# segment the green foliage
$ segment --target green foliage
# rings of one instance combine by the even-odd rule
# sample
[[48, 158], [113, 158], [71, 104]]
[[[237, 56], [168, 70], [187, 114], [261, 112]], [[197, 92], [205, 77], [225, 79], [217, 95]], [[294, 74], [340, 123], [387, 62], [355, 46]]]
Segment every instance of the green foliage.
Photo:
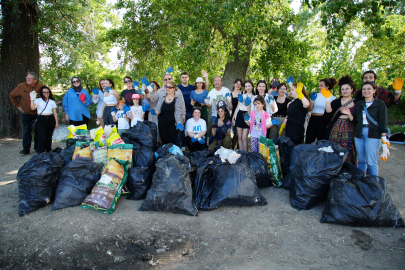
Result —
[[392, 126], [389, 126], [389, 128], [391, 132], [391, 134], [393, 134], [397, 132], [400, 132], [405, 133], [405, 127], [404, 127], [400, 125], [396, 125]]

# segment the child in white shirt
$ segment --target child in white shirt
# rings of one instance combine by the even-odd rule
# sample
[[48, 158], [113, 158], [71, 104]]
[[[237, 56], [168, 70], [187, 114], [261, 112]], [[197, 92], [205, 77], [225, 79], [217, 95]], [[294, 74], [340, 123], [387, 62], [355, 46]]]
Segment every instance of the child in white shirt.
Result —
[[129, 117], [131, 120], [131, 127], [135, 126], [137, 123], [137, 121], [141, 121], [143, 122], [145, 112], [144, 114], [142, 107], [140, 103], [140, 95], [138, 94], [133, 94], [132, 96], [133, 106], [131, 106], [131, 110], [129, 112]]
[[117, 127], [117, 131], [120, 136], [121, 136], [122, 133], [126, 132], [126, 130], [130, 128], [129, 123], [129, 119], [126, 114], [123, 108], [124, 108], [125, 102], [121, 100], [119, 102], [118, 100], [117, 107], [118, 111], [116, 113], [114, 112], [111, 113], [113, 117], [113, 121], [116, 122], [118, 121]]

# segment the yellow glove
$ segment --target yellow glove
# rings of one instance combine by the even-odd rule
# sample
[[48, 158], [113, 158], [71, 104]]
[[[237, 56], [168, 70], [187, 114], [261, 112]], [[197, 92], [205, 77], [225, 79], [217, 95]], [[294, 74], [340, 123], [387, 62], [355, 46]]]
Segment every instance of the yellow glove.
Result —
[[382, 144], [383, 152], [381, 155], [381, 160], [386, 161], [388, 157], [389, 155], [390, 157], [390, 152], [388, 148], [387, 144]]
[[320, 90], [322, 91], [320, 91], [322, 95], [326, 98], [327, 101], [330, 101], [331, 93], [330, 91], [325, 89], [324, 87], [323, 89]]
[[397, 93], [401, 91], [403, 86], [403, 80], [400, 78], [396, 78], [394, 81], [394, 83], [392, 85], [394, 89]]
[[286, 126], [285, 124], [282, 124], [280, 129], [279, 132], [279, 136], [282, 136], [282, 133], [284, 129]]
[[301, 101], [304, 96], [302, 92], [303, 87], [303, 83], [298, 83], [296, 89], [297, 94], [299, 99], [300, 99]]

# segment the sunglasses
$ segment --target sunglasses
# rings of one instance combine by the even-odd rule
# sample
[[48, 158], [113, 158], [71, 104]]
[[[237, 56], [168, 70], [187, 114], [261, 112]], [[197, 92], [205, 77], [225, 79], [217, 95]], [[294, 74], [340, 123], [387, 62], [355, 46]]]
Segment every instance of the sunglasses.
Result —
[[75, 80], [71, 81], [74, 83], [79, 83], [81, 81]]
[[164, 81], [172, 80], [172, 78], [167, 78], [169, 79], [164, 79]]
[[175, 87], [170, 86], [166, 86], [167, 89], [173, 89]]
[[124, 81], [124, 83], [128, 83], [133, 82], [129, 80], [125, 80], [127, 81]]

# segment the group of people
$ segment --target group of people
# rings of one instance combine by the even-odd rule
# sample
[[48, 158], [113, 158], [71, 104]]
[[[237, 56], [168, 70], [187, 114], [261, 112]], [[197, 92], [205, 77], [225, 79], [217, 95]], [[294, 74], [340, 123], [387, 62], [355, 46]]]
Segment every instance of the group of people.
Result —
[[[235, 79], [232, 91], [222, 85], [222, 79], [219, 75], [213, 78], [214, 88], [208, 92], [209, 82], [207, 71], [201, 70], [202, 76], [197, 78], [193, 85], [189, 84], [189, 75], [184, 71], [180, 76], [181, 84], [176, 85], [170, 72], [164, 75], [161, 88], [157, 81], [142, 83], [142, 87], [129, 76], [124, 77], [125, 90], [118, 94], [111, 79], [99, 80], [99, 88], [92, 88], [93, 96], [81, 86], [81, 81], [77, 76], [71, 79], [72, 86], [63, 97], [63, 107], [67, 121], [72, 125], [88, 124], [90, 117], [89, 107], [93, 101], [97, 106], [97, 121], [100, 126], [116, 125], [120, 135], [139, 121], [149, 120], [158, 126], [159, 141], [163, 144], [171, 143], [187, 147], [191, 151], [207, 149], [214, 151], [221, 146], [230, 149], [237, 145], [240, 150], [248, 151], [248, 137], [250, 133], [252, 152], [259, 152], [260, 136], [272, 139], [284, 135], [290, 138], [296, 144], [311, 143], [317, 140], [328, 139], [349, 150], [347, 161], [357, 166], [372, 175], [378, 175], [377, 157], [380, 146], [383, 145], [382, 159], [386, 160], [389, 155], [387, 133], [387, 111], [390, 105], [399, 103], [403, 81], [397, 77], [393, 84], [395, 93], [375, 85], [377, 75], [372, 71], [366, 71], [362, 77], [363, 83], [361, 89], [357, 90], [352, 78], [347, 75], [337, 80], [333, 78], [326, 78], [319, 81], [319, 93], [313, 92], [308, 96], [305, 86], [301, 83], [293, 83], [293, 79], [289, 77], [286, 83], [280, 83], [278, 79], [273, 79], [270, 86], [262, 79], [255, 84], [249, 80], [244, 82], [240, 79]], [[32, 72], [28, 72], [25, 83], [20, 84], [9, 95], [14, 106], [24, 114], [22, 118], [24, 130], [22, 155], [30, 152], [32, 125], [36, 125], [34, 148], [36, 152], [49, 152], [51, 148], [53, 130], [58, 127], [58, 117], [50, 88], [38, 83], [38, 76]], [[330, 92], [338, 84], [341, 97], [335, 98]], [[209, 109], [211, 112], [211, 121], [208, 126]]]

